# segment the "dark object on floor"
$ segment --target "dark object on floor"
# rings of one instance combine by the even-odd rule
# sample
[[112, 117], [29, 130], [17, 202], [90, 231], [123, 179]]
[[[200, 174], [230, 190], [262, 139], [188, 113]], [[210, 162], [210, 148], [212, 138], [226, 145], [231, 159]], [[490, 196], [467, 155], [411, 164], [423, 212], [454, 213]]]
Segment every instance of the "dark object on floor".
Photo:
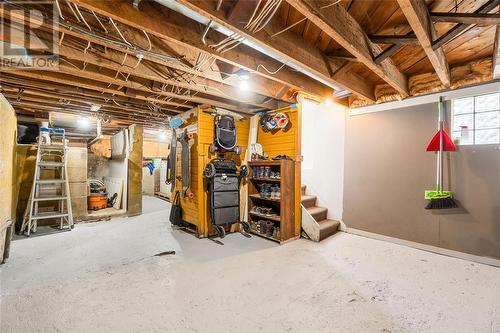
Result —
[[240, 182], [248, 176], [248, 170], [246, 166], [242, 166], [238, 172], [236, 162], [230, 159], [218, 158], [208, 163], [203, 174], [207, 179], [208, 190], [209, 194], [209, 204], [212, 224], [217, 233], [220, 238], [224, 238], [225, 234], [225, 227], [232, 224], [240, 223], [246, 233], [250, 230], [250, 225], [245, 221], [241, 221], [240, 212]]
[[176, 226], [181, 226], [183, 225], [182, 214], [182, 209], [180, 205], [180, 201], [179, 192], [175, 192], [175, 193], [174, 197], [172, 201], [172, 205], [169, 218], [171, 223]]
[[434, 198], [430, 200], [430, 201], [425, 208], [426, 209], [446, 209], [457, 208], [458, 206], [456, 202], [450, 197], [445, 197], [443, 198]]
[[153, 256], [156, 256], [172, 255], [174, 255], [176, 254], [176, 251], [165, 251], [158, 253]]

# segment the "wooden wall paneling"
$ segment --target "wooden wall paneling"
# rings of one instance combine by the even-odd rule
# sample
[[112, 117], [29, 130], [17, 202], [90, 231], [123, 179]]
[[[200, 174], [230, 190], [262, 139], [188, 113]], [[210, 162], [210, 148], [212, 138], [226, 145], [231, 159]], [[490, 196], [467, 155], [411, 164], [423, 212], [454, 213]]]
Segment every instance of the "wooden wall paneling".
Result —
[[301, 216], [300, 205], [301, 177], [301, 162], [302, 158], [301, 153], [301, 124], [302, 116], [300, 103], [296, 107], [285, 109], [282, 111], [288, 114], [290, 118], [290, 124], [287, 130], [273, 131], [274, 132], [264, 131], [259, 125], [258, 132], [257, 142], [263, 146], [263, 151], [267, 153], [271, 159], [272, 158], [281, 155], [289, 155], [295, 162], [295, 186], [292, 192], [295, 197], [295, 205], [294, 209], [295, 223], [295, 236], [300, 235]]
[[127, 191], [127, 212], [128, 216], [142, 214], [142, 171], [143, 149], [143, 127], [139, 125], [134, 125], [129, 128], [134, 131], [133, 136], [132, 148], [128, 160], [128, 172], [127, 176], [128, 180]]

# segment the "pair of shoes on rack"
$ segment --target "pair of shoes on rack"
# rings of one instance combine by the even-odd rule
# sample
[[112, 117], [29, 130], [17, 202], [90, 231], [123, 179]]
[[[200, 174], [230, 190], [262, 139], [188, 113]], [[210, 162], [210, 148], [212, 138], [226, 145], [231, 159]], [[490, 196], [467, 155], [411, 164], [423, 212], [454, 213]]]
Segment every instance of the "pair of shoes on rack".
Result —
[[292, 160], [292, 158], [290, 156], [286, 155], [279, 155], [271, 159], [274, 160]]

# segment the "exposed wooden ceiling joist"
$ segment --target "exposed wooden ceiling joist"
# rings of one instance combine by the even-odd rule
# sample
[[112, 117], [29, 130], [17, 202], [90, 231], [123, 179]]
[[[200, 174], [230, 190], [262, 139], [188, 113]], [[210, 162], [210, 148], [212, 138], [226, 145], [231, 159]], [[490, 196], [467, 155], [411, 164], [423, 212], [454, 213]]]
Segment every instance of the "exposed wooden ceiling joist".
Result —
[[25, 78], [10, 74], [3, 73], [0, 77], [0, 82], [2, 89], [14, 87], [18, 90], [25, 90], [29, 89], [50, 94], [55, 94], [64, 99], [67, 99], [72, 97], [98, 104], [105, 104], [112, 103], [118, 105], [133, 105], [137, 108], [141, 108], [147, 110], [149, 107], [168, 111], [174, 114], [179, 113], [179, 110], [167, 105], [161, 103], [153, 104], [149, 103], [145, 105], [143, 100], [139, 100], [128, 96], [123, 96], [102, 91], [101, 92], [95, 91], [80, 87], [57, 83], [33, 80], [30, 78]]
[[[466, 30], [471, 26], [467, 24], [458, 24], [437, 39], [433, 44], [433, 49], [436, 50], [440, 48], [447, 43], [455, 38]], [[489, 0], [473, 13], [489, 13], [494, 9], [500, 4], [500, 0]]]
[[371, 42], [368, 37], [359, 24], [340, 4], [332, 5], [331, 1], [319, 0], [285, 0], [291, 5], [298, 10], [313, 23], [338, 43], [372, 71], [394, 88], [403, 96], [408, 96], [408, 84], [407, 79], [394, 64], [391, 59], [386, 59], [379, 64], [375, 64], [374, 57], [382, 52], [382, 49], [377, 45]]
[[[32, 22], [33, 26], [37, 26], [48, 31], [55, 28], [57, 32], [66, 36], [72, 36], [92, 43], [91, 46], [98, 45], [103, 47], [97, 57], [113, 61], [120, 65], [124, 60], [124, 53], [131, 56], [125, 59], [124, 67], [134, 67], [138, 56], [143, 57], [144, 61], [148, 61], [155, 64], [168, 67], [180, 74], [184, 73], [191, 74], [190, 79], [199, 87], [204, 87], [208, 91], [215, 94], [219, 92], [228, 96], [235, 96], [234, 91], [238, 89], [239, 81], [234, 77], [221, 78], [220, 74], [208, 68], [204, 70], [190, 67], [178, 60], [165, 60], [171, 54], [158, 52], [159, 47], [167, 48], [175, 55], [182, 56], [186, 59], [194, 60], [199, 53], [178, 44], [170, 45], [152, 36], [150, 38], [157, 54], [163, 57], [157, 57], [153, 56], [143, 50], [134, 43], [141, 39], [145, 35], [126, 27], [121, 27], [122, 32], [126, 35], [129, 41], [135, 45], [132, 49], [121, 46], [111, 39], [109, 34], [105, 36], [96, 31], [91, 34], [83, 29], [70, 23], [59, 21], [59, 24], [49, 24], [37, 17], [36, 13], [27, 18], [20, 12], [13, 11], [6, 12], [5, 7], [0, 7], [0, 17], [22, 24]], [[279, 99], [283, 97], [279, 95], [283, 88], [283, 84], [261, 77], [257, 76], [253, 78], [254, 84], [249, 87], [248, 92], [258, 94], [253, 98], [250, 93], [244, 99], [255, 99], [255, 103], [258, 103], [259, 95]], [[285, 102], [294, 102], [290, 99], [284, 99]], [[266, 107], [273, 108], [271, 103]], [[92, 46], [88, 52], [92, 52]]]
[[450, 72], [444, 51], [440, 48], [433, 50], [432, 43], [436, 36], [436, 32], [429, 15], [428, 9], [424, 0], [398, 0], [401, 9], [418, 39], [427, 56], [444, 86], [449, 87], [451, 83]]
[[58, 83], [75, 87], [79, 87], [100, 92], [104, 92], [113, 95], [125, 97], [129, 97], [146, 102], [156, 103], [164, 105], [170, 105], [178, 108], [178, 113], [182, 113], [186, 109], [193, 107], [193, 105], [174, 102], [157, 98], [151, 96], [158, 96], [153, 94], [146, 95], [138, 91], [133, 91], [128, 94], [120, 90], [112, 89], [107, 87], [107, 84], [94, 81], [78, 76], [77, 77], [61, 73], [53, 72], [30, 70], [26, 70], [10, 68], [0, 67], [0, 72], [2, 76], [6, 73], [13, 74], [18, 77], [32, 79], [43, 82], [47, 84], [54, 83]]
[[493, 54], [492, 61], [492, 77], [495, 81], [495, 79], [500, 79], [500, 25], [497, 25], [495, 35]]
[[163, 6], [148, 2], [141, 2], [140, 9], [136, 10], [130, 2], [79, 0], [71, 0], [80, 6], [86, 8], [135, 28], [143, 30], [148, 33], [173, 43], [177, 43], [195, 52], [201, 52], [212, 57], [232, 64], [247, 70], [254, 74], [289, 85], [295, 89], [305, 91], [314, 95], [326, 96], [332, 94], [332, 89], [300, 73], [287, 70], [277, 70], [282, 67], [281, 63], [241, 44], [237, 49], [232, 49], [221, 53], [208, 46], [218, 44], [226, 37], [212, 31], [207, 34], [204, 44], [201, 38], [203, 28], [196, 22]]
[[[226, 18], [223, 12], [217, 11], [210, 1], [198, 0], [175, 0], [178, 2], [197, 13], [215, 22], [236, 33], [255, 44], [276, 54], [288, 64], [294, 64], [295, 67], [302, 68], [318, 77], [325, 82], [350, 90], [355, 94], [372, 101], [374, 100], [374, 89], [373, 85], [363, 78], [353, 76], [354, 80], [346, 80], [343, 76], [331, 77], [324, 55], [318, 48], [279, 24], [277, 20], [270, 20], [262, 30], [253, 32], [246, 28], [244, 23], [239, 20], [233, 20]], [[248, 20], [254, 8], [247, 6]]]
[[433, 22], [449, 22], [465, 24], [469, 25], [473, 24], [486, 25], [495, 25], [500, 24], [500, 14], [475, 13], [440, 13], [434, 12], [429, 14]]
[[404, 44], [402, 45], [410, 44], [414, 44], [418, 43], [418, 41], [417, 37], [413, 34], [411, 35], [370, 35], [369, 37], [372, 42], [379, 44]]

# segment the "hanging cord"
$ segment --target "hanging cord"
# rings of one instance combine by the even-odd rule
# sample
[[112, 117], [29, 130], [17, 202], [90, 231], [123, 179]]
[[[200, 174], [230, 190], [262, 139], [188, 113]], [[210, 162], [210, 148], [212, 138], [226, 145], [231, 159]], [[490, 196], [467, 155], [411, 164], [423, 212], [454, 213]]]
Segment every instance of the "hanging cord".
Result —
[[286, 64], [287, 63], [283, 63], [277, 70], [273, 71], [268, 70], [264, 65], [260, 64], [257, 67], [256, 71], [257, 71], [260, 69], [258, 68], [262, 68], [267, 72], [272, 75], [273, 75], [279, 72]]
[[56, 7], [60, 18], [63, 20], [65, 20], [65, 18], [63, 17], [59, 2], [58, 0], [55, 0]]
[[[304, 17], [304, 18], [294, 23], [280, 31], [270, 36], [272, 38], [287, 31], [292, 28], [303, 22], [307, 20], [307, 17]], [[337, 4], [341, 1], [340, 0], [336, 0], [336, 1], [330, 4], [320, 7], [320, 10], [322, 10]]]
[[72, 4], [67, 0], [66, 1], [66, 2], [69, 7], [71, 11], [75, 17], [77, 21], [78, 22], [80, 23], [81, 21], [79, 17], [76, 13], [72, 6]]
[[74, 4], [76, 10], [79, 15], [89, 30], [89, 31], [93, 31], [92, 30], [88, 23], [87, 22], [79, 9], [78, 5], [76, 4]]
[[142, 30], [142, 31], [146, 37], [148, 42], [148, 47], [147, 51], [150, 51], [152, 47], [152, 44], [148, 34], [145, 30]]
[[91, 10], [91, 11], [93, 15], [96, 19], [99, 24], [107, 35], [108, 33], [108, 31], [104, 25], [94, 11]]
[[111, 23], [118, 33], [120, 37], [121, 37], [124, 42], [130, 46], [132, 46], [132, 44], [128, 42], [122, 34], [118, 27], [117, 26], [112, 18], [109, 18], [109, 19]]

